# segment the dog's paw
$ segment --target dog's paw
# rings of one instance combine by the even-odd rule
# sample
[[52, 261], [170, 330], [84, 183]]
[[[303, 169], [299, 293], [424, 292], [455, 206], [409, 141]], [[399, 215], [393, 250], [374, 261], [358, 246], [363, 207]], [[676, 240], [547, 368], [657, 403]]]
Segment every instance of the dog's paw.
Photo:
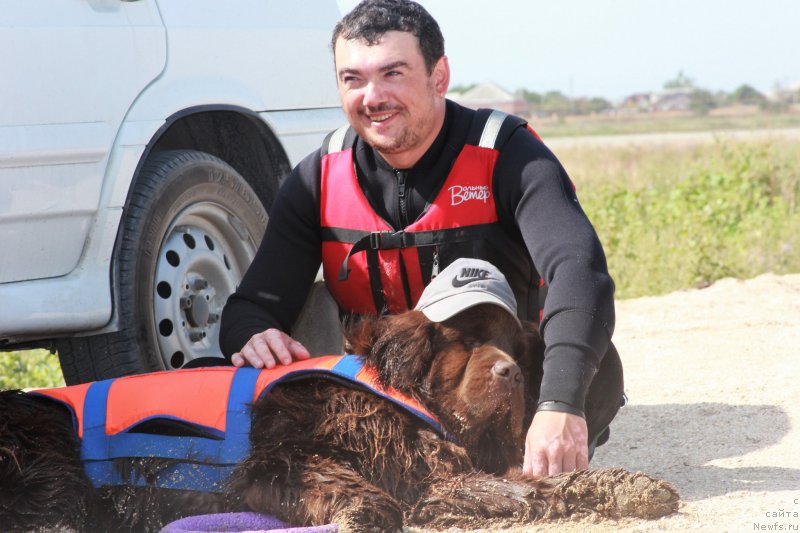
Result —
[[676, 489], [666, 481], [655, 479], [640, 472], [633, 473], [620, 469], [603, 469], [599, 470], [581, 471], [561, 475], [553, 479], [557, 482], [553, 492], [553, 499], [548, 514], [552, 516], [562, 516], [595, 514], [612, 518], [632, 517], [636, 518], [653, 519], [668, 515], [678, 510], [680, 499]]
[[338, 526], [338, 533], [372, 533], [378, 531], [383, 531], [390, 532], [401, 531], [402, 525], [402, 514], [397, 510], [391, 509], [395, 512], [382, 513], [379, 509], [362, 506], [349, 506], [339, 511], [333, 515], [332, 522]]
[[529, 479], [513, 474], [503, 478], [480, 474], [467, 476], [454, 476], [450, 479], [442, 481], [431, 487], [417, 503], [408, 521], [419, 526], [445, 529], [449, 528], [472, 529], [480, 527], [488, 521], [499, 527], [506, 527], [514, 524], [532, 522], [545, 514], [546, 502], [541, 498], [536, 486], [531, 484]]
[[672, 485], [665, 481], [652, 478], [640, 472], [628, 474], [613, 489], [615, 503], [619, 515], [649, 519], [659, 518], [677, 511], [679, 503], [679, 496], [676, 490]]

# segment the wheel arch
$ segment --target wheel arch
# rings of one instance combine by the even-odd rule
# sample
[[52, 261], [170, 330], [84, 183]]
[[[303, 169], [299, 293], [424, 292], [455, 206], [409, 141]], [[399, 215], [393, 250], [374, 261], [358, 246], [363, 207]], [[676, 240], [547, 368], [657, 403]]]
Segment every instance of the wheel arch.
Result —
[[133, 185], [142, 167], [152, 153], [167, 150], [185, 149], [206, 152], [223, 160], [236, 169], [253, 188], [269, 212], [279, 183], [291, 170], [289, 159], [277, 136], [255, 111], [231, 105], [207, 105], [189, 108], [173, 114], [165, 120], [165, 124], [155, 133], [141, 157], [129, 189], [133, 189]]

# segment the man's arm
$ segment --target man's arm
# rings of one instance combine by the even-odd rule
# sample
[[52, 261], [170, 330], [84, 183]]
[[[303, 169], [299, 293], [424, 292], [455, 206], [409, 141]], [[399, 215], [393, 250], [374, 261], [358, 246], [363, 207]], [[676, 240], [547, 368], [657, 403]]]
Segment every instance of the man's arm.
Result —
[[546, 406], [537, 413], [526, 440], [525, 471], [541, 475], [552, 474], [556, 471], [585, 467], [588, 453], [586, 423], [583, 418], [584, 404], [589, 385], [608, 346], [614, 323], [613, 283], [608, 273], [604, 253], [596, 233], [581, 208], [566, 172], [552, 153], [523, 128], [516, 131], [503, 149], [496, 165], [495, 191], [501, 222], [519, 232], [538, 270], [548, 287], [541, 329], [546, 346], [543, 377], [539, 401]]
[[[294, 359], [307, 357], [307, 350], [287, 335], [296, 320], [309, 293], [321, 261], [319, 222], [318, 181], [320, 155], [315, 152], [303, 160], [286, 179], [278, 193], [270, 213], [268, 227], [258, 251], [235, 293], [231, 295], [223, 311], [220, 336], [220, 346], [225, 357], [235, 363], [244, 363], [256, 366], [272, 366], [277, 360], [286, 363]], [[254, 358], [260, 354], [261, 364]]]

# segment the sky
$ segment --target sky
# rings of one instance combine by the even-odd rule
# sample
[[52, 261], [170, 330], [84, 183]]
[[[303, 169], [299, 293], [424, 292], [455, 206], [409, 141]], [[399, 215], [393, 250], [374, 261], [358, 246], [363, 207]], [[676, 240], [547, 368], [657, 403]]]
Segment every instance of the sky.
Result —
[[[425, 0], [416, 0], [432, 14], [441, 27], [451, 70], [451, 86], [492, 81], [511, 91], [522, 89], [542, 93], [555, 89], [572, 98], [598, 96], [617, 102], [632, 93], [658, 91], [681, 71], [698, 87], [712, 91], [732, 91], [745, 83], [764, 93], [800, 84], [800, 0]], [[340, 10], [346, 14], [359, 0], [337, 0]]]

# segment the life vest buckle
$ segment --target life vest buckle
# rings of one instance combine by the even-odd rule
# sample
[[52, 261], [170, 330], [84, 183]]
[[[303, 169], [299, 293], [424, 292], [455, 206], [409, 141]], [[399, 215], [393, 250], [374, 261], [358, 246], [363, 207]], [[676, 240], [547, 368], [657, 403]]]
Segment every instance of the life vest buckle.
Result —
[[369, 245], [372, 250], [391, 249], [405, 248], [407, 245], [406, 233], [402, 230], [394, 233], [388, 232], [372, 232], [369, 236]]

